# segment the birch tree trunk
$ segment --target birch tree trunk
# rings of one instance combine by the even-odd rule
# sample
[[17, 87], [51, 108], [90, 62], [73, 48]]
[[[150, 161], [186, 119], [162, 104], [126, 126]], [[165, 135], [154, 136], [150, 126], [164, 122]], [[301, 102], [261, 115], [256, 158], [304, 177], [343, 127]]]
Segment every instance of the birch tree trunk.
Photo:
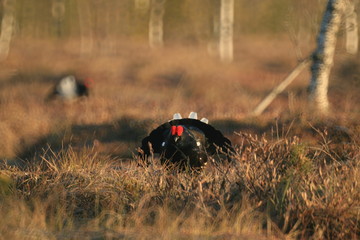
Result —
[[233, 58], [233, 33], [234, 11], [234, 0], [221, 0], [220, 21], [220, 31], [219, 48], [219, 52], [221, 61], [226, 62], [232, 62]]
[[51, 11], [53, 19], [54, 19], [54, 23], [56, 30], [57, 37], [61, 37], [62, 33], [62, 23], [64, 18], [65, 12], [65, 4], [63, 0], [53, 0], [52, 3], [52, 7]]
[[3, 3], [3, 17], [1, 25], [0, 44], [0, 61], [1, 61], [5, 60], [8, 56], [10, 48], [10, 45], [14, 29], [14, 21], [15, 23], [14, 12], [15, 0], [4, 0]]
[[345, 16], [346, 32], [346, 51], [351, 54], [356, 54], [358, 50], [358, 32], [357, 15], [355, 11], [355, 7], [354, 2], [350, 0], [346, 0]]
[[313, 55], [313, 63], [311, 69], [312, 75], [310, 85], [310, 99], [313, 104], [321, 114], [327, 114], [329, 110], [329, 103], [327, 94], [328, 90], [328, 85], [331, 68], [333, 64], [333, 60], [337, 38], [336, 35], [339, 29], [340, 24], [345, 5], [345, 0], [329, 0], [322, 21], [320, 30], [317, 41], [317, 48]]
[[94, 40], [93, 33], [91, 17], [91, 13], [89, 3], [87, 0], [78, 0], [77, 2], [78, 14], [79, 18], [80, 36], [81, 40], [80, 45], [80, 55], [83, 57], [90, 56], [93, 51]]
[[146, 13], [148, 11], [150, 4], [150, 0], [135, 0], [135, 10], [141, 13]]
[[220, 10], [219, 12], [220, 6], [220, 2], [216, 2], [216, 4], [212, 9], [211, 13], [212, 17], [211, 34], [211, 38], [208, 44], [207, 48], [208, 52], [211, 56], [215, 56], [218, 57], [219, 55], [219, 49], [220, 29]]
[[165, 10], [164, 11], [165, 0], [151, 0], [151, 6], [149, 24], [149, 44], [151, 48], [155, 48], [162, 47], [163, 45], [163, 17]]

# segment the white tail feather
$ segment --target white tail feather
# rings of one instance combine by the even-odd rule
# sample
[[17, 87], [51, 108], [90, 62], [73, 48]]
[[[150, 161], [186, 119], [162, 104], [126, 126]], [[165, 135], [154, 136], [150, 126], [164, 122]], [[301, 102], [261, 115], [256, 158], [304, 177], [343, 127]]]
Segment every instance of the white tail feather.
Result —
[[75, 76], [71, 75], [69, 75], [64, 77], [59, 81], [62, 82], [75, 82], [76, 80]]
[[202, 118], [200, 121], [205, 123], [208, 124], [209, 120], [206, 118]]
[[173, 115], [173, 119], [176, 119], [174, 120], [178, 119], [182, 119], [182, 117], [180, 113], [176, 113]]
[[189, 114], [189, 118], [193, 119], [197, 119], [197, 113], [196, 112], [192, 112]]
[[58, 94], [67, 99], [70, 99], [76, 97], [77, 93], [76, 92], [77, 85], [76, 87], [76, 80], [74, 76], [72, 74], [61, 79], [60, 81], [56, 87]]

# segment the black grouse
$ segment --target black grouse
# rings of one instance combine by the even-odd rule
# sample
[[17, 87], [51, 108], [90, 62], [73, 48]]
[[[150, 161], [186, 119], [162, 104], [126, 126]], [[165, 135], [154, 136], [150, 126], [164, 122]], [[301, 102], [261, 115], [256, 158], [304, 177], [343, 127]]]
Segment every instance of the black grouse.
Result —
[[55, 86], [53, 90], [49, 95], [47, 99], [48, 100], [55, 98], [60, 98], [65, 100], [69, 100], [77, 98], [83, 96], [89, 96], [89, 87], [90, 89], [92, 82], [93, 84], [93, 80], [89, 78], [83, 79], [85, 80], [74, 78], [76, 77], [72, 75], [68, 75], [60, 79], [58, 83]]
[[161, 125], [150, 133], [151, 134], [142, 140], [141, 153], [144, 159], [153, 153], [160, 154], [160, 159], [162, 164], [167, 163], [173, 163], [178, 164], [181, 168], [188, 167], [195, 169], [202, 168], [207, 162], [208, 156], [212, 156], [219, 152], [228, 153], [233, 152], [230, 140], [223, 136], [223, 134], [207, 123], [209, 121], [205, 118], [198, 120], [196, 112], [191, 112], [188, 118], [181, 118], [180, 114], [174, 114], [174, 119], [171, 120]]

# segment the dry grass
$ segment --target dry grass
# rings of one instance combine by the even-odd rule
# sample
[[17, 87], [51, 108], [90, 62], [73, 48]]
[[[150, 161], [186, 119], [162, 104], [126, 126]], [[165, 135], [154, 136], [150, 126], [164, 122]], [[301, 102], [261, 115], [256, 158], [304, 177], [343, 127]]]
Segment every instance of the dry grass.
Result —
[[156, 236], [161, 239], [178, 238], [246, 239], [261, 238], [296, 238], [357, 239], [359, 232], [359, 215], [360, 193], [358, 184], [359, 172], [359, 144], [354, 142], [348, 144], [345, 151], [336, 152], [324, 133], [318, 132], [323, 139], [323, 143], [316, 146], [308, 146], [295, 137], [274, 139], [260, 138], [247, 134], [237, 134], [243, 144], [239, 146], [233, 162], [228, 165], [211, 164], [205, 171], [199, 174], [173, 171], [160, 166], [155, 159], [150, 166], [144, 167], [136, 161], [125, 163], [99, 155], [94, 149], [83, 148], [80, 152], [70, 149], [51, 154], [39, 163], [31, 162], [21, 169], [2, 165], [2, 174], [8, 177], [2, 183], [8, 190], [2, 192], [0, 213], [6, 220], [1, 225], [1, 233], [5, 238], [18, 239], [37, 237], [44, 239], [81, 237], [90, 239], [97, 238], [146, 238]]
[[[252, 118], [249, 114], [266, 94], [289, 73], [296, 64], [295, 52], [289, 51], [291, 44], [286, 38], [264, 40], [253, 37], [241, 39], [236, 47], [237, 58], [233, 64], [222, 64], [214, 57], [209, 57], [203, 47], [168, 46], [165, 50], [151, 51], [141, 44], [120, 42], [113, 54], [99, 52], [96, 56], [84, 59], [77, 56], [77, 40], [55, 43], [26, 40], [15, 42], [10, 58], [0, 66], [0, 134], [2, 138], [0, 149], [0, 214], [3, 218], [0, 228], [0, 239], [114, 239], [118, 238], [163, 239], [322, 239], [359, 239], [359, 126], [357, 120], [359, 116], [357, 73], [358, 61], [339, 54], [329, 92], [334, 114], [326, 121], [317, 118], [308, 112], [306, 88], [309, 78], [308, 73], [304, 73], [282, 94], [273, 102], [261, 118]], [[175, 111], [185, 114], [196, 110], [200, 117], [206, 117], [232, 140], [237, 149], [237, 154], [230, 166], [213, 164], [200, 174], [181, 173], [159, 166], [156, 160], [150, 167], [139, 166], [136, 157], [136, 148], [144, 136], [153, 128], [170, 118]], [[47, 104], [43, 101], [58, 76], [68, 71], [84, 76], [91, 76], [96, 82], [90, 98], [67, 103], [56, 101]], [[301, 50], [309, 52], [309, 46]], [[342, 84], [347, 79], [351, 84]]]

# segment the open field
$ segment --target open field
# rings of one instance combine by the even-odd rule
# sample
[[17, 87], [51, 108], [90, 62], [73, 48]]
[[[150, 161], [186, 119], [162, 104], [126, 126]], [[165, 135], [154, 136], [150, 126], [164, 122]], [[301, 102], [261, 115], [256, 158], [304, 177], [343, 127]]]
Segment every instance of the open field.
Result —
[[[359, 182], [360, 99], [359, 58], [346, 55], [343, 50], [338, 51], [330, 82], [329, 94], [333, 113], [326, 119], [320, 118], [310, 110], [307, 100], [307, 87], [311, 76], [305, 70], [269, 107], [260, 117], [252, 117], [250, 113], [256, 106], [297, 64], [297, 51], [301, 50], [303, 57], [309, 56], [314, 47], [313, 43], [300, 45], [296, 50], [287, 36], [265, 37], [247, 35], [236, 40], [235, 61], [230, 64], [221, 64], [216, 56], [209, 56], [205, 46], [173, 44], [159, 50], [150, 50], [143, 42], [120, 40], [115, 48], [83, 59], [78, 55], [78, 39], [52, 41], [25, 39], [14, 41], [9, 58], [0, 67], [0, 163], [0, 239], [139, 239], [227, 239], [358, 239], [360, 235], [360, 189]], [[238, 154], [230, 165], [213, 163], [200, 174], [181, 173], [159, 166], [155, 159], [151, 167], [139, 166], [136, 156], [141, 140], [155, 127], [171, 118], [176, 111], [185, 115], [194, 110], [201, 117], [206, 117], [232, 141]], [[68, 72], [94, 79], [95, 83], [89, 98], [71, 102], [44, 101], [58, 77]], [[338, 49], [342, 49], [341, 39]]]

